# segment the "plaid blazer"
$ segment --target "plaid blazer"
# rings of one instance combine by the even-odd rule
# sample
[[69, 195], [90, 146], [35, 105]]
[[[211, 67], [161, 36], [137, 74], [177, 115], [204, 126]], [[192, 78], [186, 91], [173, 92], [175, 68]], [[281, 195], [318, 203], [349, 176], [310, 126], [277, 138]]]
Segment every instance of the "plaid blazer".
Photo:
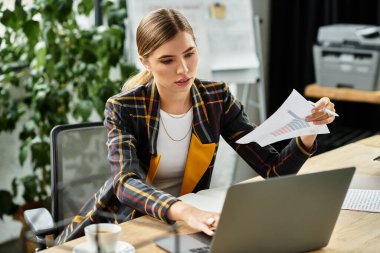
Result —
[[[108, 131], [108, 158], [111, 165], [112, 177], [106, 181], [102, 188], [84, 206], [80, 212], [56, 239], [57, 245], [83, 235], [84, 227], [92, 223], [105, 222], [119, 223], [132, 219], [137, 213], [146, 214], [169, 223], [174, 223], [166, 217], [168, 209], [174, 202], [179, 201], [175, 197], [151, 186], [155, 176], [161, 155], [157, 153], [157, 139], [159, 127], [159, 118], [160, 99], [155, 83], [149, 83], [112, 97], [106, 103], [104, 124]], [[228, 86], [222, 82], [207, 82], [196, 79], [191, 88], [191, 94], [193, 106], [193, 114], [192, 133], [180, 195], [192, 192], [196, 192], [209, 187], [220, 136], [224, 138], [229, 145], [259, 174], [265, 178], [282, 175], [297, 173], [303, 164], [315, 149], [315, 145], [310, 153], [299, 138], [292, 139], [288, 145], [279, 153], [271, 146], [261, 147], [257, 143], [239, 144], [234, 142], [253, 130], [255, 126], [250, 122], [241, 105], [230, 92]]]

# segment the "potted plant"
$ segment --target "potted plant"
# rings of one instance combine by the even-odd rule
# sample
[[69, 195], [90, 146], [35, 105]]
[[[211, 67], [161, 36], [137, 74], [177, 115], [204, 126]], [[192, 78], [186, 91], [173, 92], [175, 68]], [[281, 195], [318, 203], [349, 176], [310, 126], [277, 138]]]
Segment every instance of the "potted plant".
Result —
[[[127, 14], [125, 0], [101, 2], [102, 11], [107, 18], [107, 25], [95, 26], [84, 29], [77, 24], [78, 17], [89, 15], [94, 6], [94, 0], [75, 1], [71, 0], [32, 0], [27, 6], [22, 3], [27, 1], [16, 0], [14, 8], [4, 9], [4, 3], [0, 1], [0, 22], [4, 28], [4, 33], [0, 38], [0, 131], [13, 131], [23, 118], [24, 123], [20, 135], [19, 163], [22, 167], [29, 155], [33, 173], [27, 176], [14, 178], [11, 183], [12, 191], [0, 190], [0, 217], [16, 213], [20, 205], [37, 202], [42, 203], [49, 199], [50, 169], [50, 152], [49, 133], [54, 126], [68, 123], [70, 118], [83, 122], [88, 121], [92, 113], [97, 113], [102, 118], [106, 99], [119, 91], [124, 80], [136, 70], [134, 66], [126, 63], [123, 50], [124, 46], [125, 29], [123, 22]], [[16, 204], [13, 199], [21, 193], [25, 203]], [[111, 77], [110, 70], [121, 73], [119, 77]], [[18, 192], [21, 187], [23, 192]]]

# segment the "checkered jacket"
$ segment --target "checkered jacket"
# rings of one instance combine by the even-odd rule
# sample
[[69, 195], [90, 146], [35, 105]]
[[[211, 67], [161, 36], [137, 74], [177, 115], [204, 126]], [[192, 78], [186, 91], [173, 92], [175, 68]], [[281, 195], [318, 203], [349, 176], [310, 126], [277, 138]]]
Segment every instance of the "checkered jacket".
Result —
[[[157, 153], [157, 139], [159, 128], [159, 118], [160, 99], [155, 83], [149, 83], [111, 97], [106, 103], [104, 124], [108, 131], [108, 158], [111, 165], [112, 177], [106, 181], [102, 188], [83, 207], [80, 212], [56, 239], [57, 245], [83, 235], [84, 227], [92, 223], [105, 222], [120, 223], [132, 219], [137, 215], [146, 214], [169, 223], [174, 222], [168, 219], [167, 212], [170, 206], [178, 200], [173, 196], [151, 186], [155, 176], [161, 155]], [[303, 164], [315, 149], [315, 144], [311, 153], [306, 149], [299, 138], [292, 139], [288, 145], [279, 153], [271, 146], [261, 147], [257, 143], [241, 144], [235, 144], [236, 140], [250, 132], [255, 128], [243, 111], [243, 107], [230, 92], [228, 86], [222, 82], [211, 82], [201, 81], [196, 79], [191, 88], [191, 94], [193, 106], [193, 116], [192, 133], [180, 195], [205, 189], [209, 187], [220, 136], [260, 175], [265, 178], [282, 175], [297, 173]]]

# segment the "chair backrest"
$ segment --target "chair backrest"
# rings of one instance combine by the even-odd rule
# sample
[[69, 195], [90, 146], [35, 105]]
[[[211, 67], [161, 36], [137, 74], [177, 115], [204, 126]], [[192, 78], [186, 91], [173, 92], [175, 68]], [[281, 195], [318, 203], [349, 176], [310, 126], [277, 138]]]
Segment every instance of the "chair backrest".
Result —
[[93, 122], [91, 123], [85, 123], [56, 126], [51, 132], [51, 173], [52, 201], [52, 215], [55, 222], [60, 222], [68, 220], [77, 214], [82, 206], [90, 199], [111, 175], [109, 163], [107, 157], [107, 148], [106, 144], [107, 136], [106, 130], [101, 122]]

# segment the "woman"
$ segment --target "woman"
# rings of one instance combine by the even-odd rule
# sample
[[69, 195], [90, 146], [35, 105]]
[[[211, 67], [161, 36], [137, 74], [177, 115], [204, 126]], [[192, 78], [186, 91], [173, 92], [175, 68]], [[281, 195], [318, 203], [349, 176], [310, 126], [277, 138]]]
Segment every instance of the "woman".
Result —
[[[293, 139], [279, 154], [272, 146], [261, 147], [256, 143], [241, 145], [234, 143], [240, 138], [253, 130], [254, 126], [249, 121], [240, 104], [230, 92], [227, 85], [222, 82], [207, 82], [196, 79], [198, 53], [194, 35], [191, 27], [185, 18], [177, 11], [170, 9], [161, 9], [149, 13], [138, 26], [136, 40], [141, 62], [144, 66], [145, 70], [128, 80], [121, 93], [109, 99], [106, 104], [104, 123], [108, 131], [108, 158], [112, 167], [113, 176], [96, 195], [94, 199], [88, 202], [80, 213], [57, 241], [63, 242], [82, 235], [84, 226], [94, 222], [123, 222], [145, 213], [170, 224], [181, 220], [191, 227], [211, 235], [218, 223], [219, 214], [204, 211], [180, 201], [175, 197], [208, 188], [210, 181], [219, 141], [221, 135], [258, 174], [265, 178], [287, 174], [297, 173], [308, 157], [314, 152], [316, 134]], [[321, 98], [306, 120], [315, 124], [329, 124], [335, 119], [323, 111], [324, 106], [334, 112], [334, 104], [327, 98]], [[101, 215], [102, 210], [113, 215]]]

